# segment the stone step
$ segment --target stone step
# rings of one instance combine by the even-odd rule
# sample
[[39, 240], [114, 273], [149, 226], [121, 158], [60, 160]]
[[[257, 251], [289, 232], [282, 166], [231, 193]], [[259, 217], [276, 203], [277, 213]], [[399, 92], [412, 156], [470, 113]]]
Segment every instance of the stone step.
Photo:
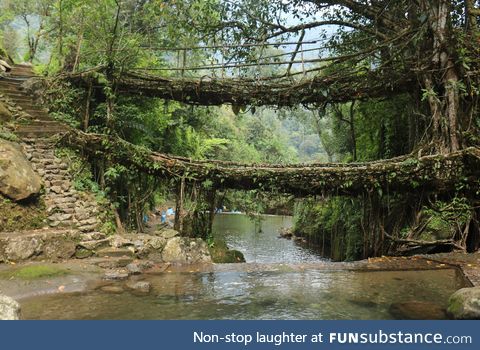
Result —
[[99, 239], [95, 240], [87, 240], [79, 242], [78, 245], [86, 249], [90, 250], [94, 250], [108, 247], [110, 240], [111, 239]]
[[40, 112], [42, 111], [47, 112], [47, 109], [38, 104], [33, 102], [34, 101], [26, 101], [12, 100], [12, 102], [16, 102], [23, 110], [30, 110], [36, 112]]
[[30, 129], [34, 130], [39, 129], [43, 130], [50, 129], [63, 129], [61, 130], [65, 131], [69, 130], [62, 124], [58, 122], [54, 121], [48, 122], [40, 121], [36, 122], [32, 120], [28, 120], [29, 122], [30, 123], [25, 123], [17, 127], [18, 130], [25, 130]]
[[37, 121], [32, 119], [28, 121], [28, 124], [24, 124], [24, 126], [26, 126], [38, 128], [54, 128], [58, 127], [61, 128], [65, 128], [64, 125], [56, 121], [52, 120], [39, 120]]
[[3, 90], [2, 93], [5, 96], [10, 99], [15, 100], [22, 99], [26, 99], [30, 102], [32, 102], [33, 101], [30, 95], [28, 95], [21, 90], [17, 89], [10, 89], [8, 90]]
[[32, 103], [32, 99], [30, 97], [24, 96], [14, 96], [16, 97], [7, 96], [12, 103], [22, 106], [23, 110], [25, 108], [24, 106]]
[[109, 248], [104, 248], [97, 251], [96, 254], [99, 257], [120, 257], [124, 256], [129, 257], [133, 256], [134, 253], [130, 250], [125, 248], [121, 248], [107, 247]]
[[15, 133], [20, 137], [26, 136], [29, 137], [39, 137], [52, 136], [63, 132], [67, 132], [65, 130], [61, 130], [53, 131], [52, 130], [46, 131], [40, 131], [25, 130], [21, 131], [16, 131]]
[[10, 87], [8, 89], [6, 88], [2, 88], [0, 85], [0, 94], [9, 99], [11, 99], [17, 97], [22, 97], [26, 96], [22, 91], [22, 90], [16, 88]]
[[56, 228], [61, 228], [74, 227], [74, 223], [72, 220], [62, 221], [52, 221], [48, 220], [51, 221], [47, 224], [51, 227]]
[[54, 122], [55, 120], [46, 115], [39, 115], [41, 116], [36, 115], [35, 116], [31, 116], [31, 120], [34, 122]]
[[21, 103], [20, 106], [24, 112], [31, 113], [44, 114], [48, 115], [48, 110], [39, 106], [35, 105], [28, 104], [26, 103]]
[[21, 79], [17, 79], [10, 77], [5, 77], [1, 79], [0, 80], [0, 86], [9, 88], [15, 86], [19, 86], [23, 84], [24, 82], [25, 81]]
[[19, 78], [17, 77], [23, 78], [30, 77], [34, 77], [35, 75], [31, 68], [30, 69], [17, 67], [17, 68], [12, 69], [9, 76], [12, 77]]
[[50, 127], [46, 128], [32, 127], [20, 127], [14, 132], [18, 135], [21, 136], [25, 136], [32, 135], [32, 137], [39, 136], [52, 136], [52, 134], [61, 133], [65, 133], [68, 131], [67, 130], [61, 127]]
[[34, 119], [37, 118], [49, 119], [53, 121], [56, 119], [54, 119], [48, 115], [48, 113], [44, 110], [32, 110], [26, 109], [28, 110], [22, 110], [26, 113], [32, 118]]
[[15, 74], [24, 73], [34, 74], [32, 66], [24, 65], [15, 65], [12, 67], [11, 74]]
[[92, 231], [94, 232], [84, 233], [81, 234], [82, 240], [86, 241], [91, 240], [100, 240], [106, 238], [106, 234], [101, 232], [96, 231]]

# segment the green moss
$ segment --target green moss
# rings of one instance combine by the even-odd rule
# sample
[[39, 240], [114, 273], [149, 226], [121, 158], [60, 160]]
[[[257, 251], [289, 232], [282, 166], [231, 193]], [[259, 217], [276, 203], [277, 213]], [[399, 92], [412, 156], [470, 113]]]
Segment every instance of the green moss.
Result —
[[29, 280], [48, 277], [56, 277], [68, 274], [68, 271], [58, 267], [49, 265], [33, 265], [19, 268], [12, 271], [4, 271], [0, 273], [0, 277], [8, 279], [17, 278], [25, 280]]
[[18, 203], [12, 201], [0, 194], [0, 232], [3, 231], [7, 232], [19, 230], [25, 230], [42, 228], [45, 224], [46, 218], [47, 216], [44, 203], [42, 198], [37, 199], [26, 202]]
[[225, 242], [221, 241], [215, 241], [209, 248], [213, 263], [241, 263], [245, 262], [244, 255], [240, 251], [229, 249]]
[[425, 229], [424, 233], [423, 233], [421, 238], [425, 240], [446, 239], [451, 238], [453, 233], [454, 233], [456, 228], [452, 227], [452, 223], [450, 223], [438, 216], [432, 216], [428, 224]]
[[459, 315], [462, 312], [463, 308], [463, 303], [462, 298], [454, 296], [451, 296], [449, 300], [449, 304], [447, 309], [447, 313], [452, 316], [455, 317], [455, 315]]

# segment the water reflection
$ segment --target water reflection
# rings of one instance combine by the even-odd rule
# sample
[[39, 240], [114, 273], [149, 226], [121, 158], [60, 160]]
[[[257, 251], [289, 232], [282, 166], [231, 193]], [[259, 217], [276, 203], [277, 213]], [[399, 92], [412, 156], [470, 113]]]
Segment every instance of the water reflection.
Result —
[[262, 215], [260, 223], [253, 221], [245, 215], [231, 214], [217, 214], [214, 221], [213, 230], [216, 237], [224, 239], [229, 247], [240, 251], [244, 254], [247, 262], [268, 263], [274, 263], [285, 262], [289, 263], [302, 262], [307, 262], [324, 260], [317, 251], [295, 244], [293, 241], [279, 238], [279, 232], [281, 228], [289, 228], [293, 226], [292, 217], [286, 216], [274, 216]]

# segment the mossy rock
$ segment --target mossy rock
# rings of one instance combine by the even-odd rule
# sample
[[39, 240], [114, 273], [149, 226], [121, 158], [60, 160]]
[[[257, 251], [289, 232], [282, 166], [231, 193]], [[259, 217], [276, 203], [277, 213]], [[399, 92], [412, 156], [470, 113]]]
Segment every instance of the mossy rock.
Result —
[[450, 239], [455, 231], [455, 227], [450, 223], [442, 218], [433, 216], [430, 219], [425, 229], [420, 238], [424, 240], [435, 240]]
[[237, 250], [229, 249], [225, 242], [221, 241], [215, 241], [209, 249], [212, 259], [213, 263], [244, 263], [245, 259], [243, 253]]
[[95, 253], [92, 251], [87, 249], [81, 248], [77, 248], [75, 252], [75, 258], [82, 259], [88, 258], [92, 256]]
[[469, 288], [464, 288], [457, 291], [449, 298], [449, 302], [447, 311], [449, 316], [454, 319], [465, 319], [476, 320], [480, 319], [480, 287], [473, 287]]
[[25, 280], [29, 280], [49, 277], [47, 278], [62, 276], [68, 274], [68, 271], [59, 267], [50, 265], [32, 265], [18, 268], [14, 270], [4, 271], [0, 272], [0, 278], [10, 279], [15, 278]]

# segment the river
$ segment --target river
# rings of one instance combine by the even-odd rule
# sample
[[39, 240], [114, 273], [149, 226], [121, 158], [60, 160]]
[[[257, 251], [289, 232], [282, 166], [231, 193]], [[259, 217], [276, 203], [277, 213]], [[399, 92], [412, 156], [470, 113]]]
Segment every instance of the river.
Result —
[[152, 293], [147, 296], [135, 296], [127, 292], [119, 294], [109, 294], [98, 291], [40, 296], [21, 301], [24, 318], [32, 319], [391, 319], [396, 317], [391, 311], [392, 303], [409, 302], [425, 303], [445, 307], [449, 296], [465, 284], [457, 271], [453, 269], [414, 271], [379, 271], [371, 272], [324, 268], [326, 266], [338, 266], [323, 259], [312, 250], [303, 248], [288, 240], [277, 238], [279, 228], [291, 226], [291, 217], [264, 216], [260, 227], [243, 215], [218, 215], [214, 227], [217, 236], [224, 238], [231, 247], [243, 251], [248, 264], [222, 265], [205, 272], [167, 272], [143, 277], [152, 284]]
[[293, 241], [279, 238], [279, 231], [283, 228], [290, 228], [292, 225], [292, 217], [286, 216], [282, 216], [266, 215], [260, 216], [260, 220], [253, 220], [245, 215], [233, 214], [221, 214], [216, 216], [214, 223], [213, 230], [216, 237], [225, 240], [229, 247], [241, 251], [244, 255], [247, 262], [252, 263], [292, 263], [322, 261], [324, 260], [316, 250], [303, 246], [297, 245]]

